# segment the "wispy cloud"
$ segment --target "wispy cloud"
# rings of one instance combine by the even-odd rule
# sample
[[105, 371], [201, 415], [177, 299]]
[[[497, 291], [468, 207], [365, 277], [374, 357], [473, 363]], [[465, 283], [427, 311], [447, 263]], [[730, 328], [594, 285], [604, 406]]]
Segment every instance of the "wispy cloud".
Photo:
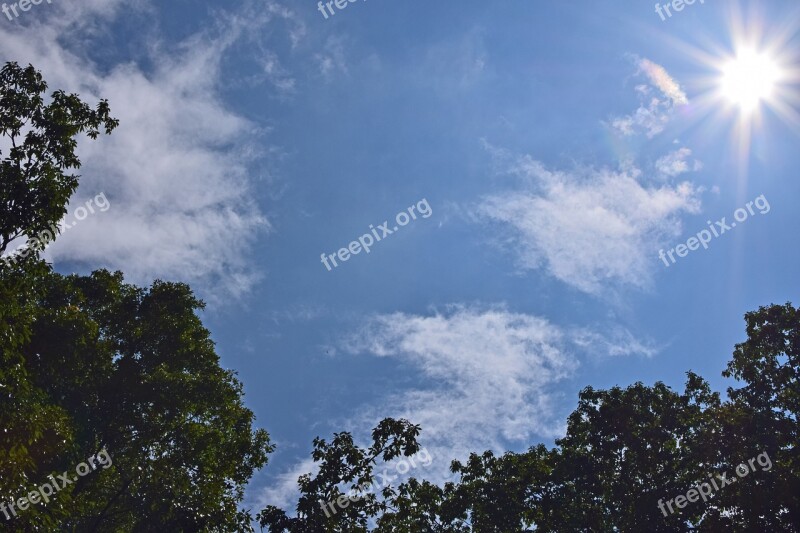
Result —
[[298, 479], [301, 475], [310, 474], [315, 474], [318, 470], [318, 466], [310, 457], [294, 464], [289, 468], [276, 476], [275, 481], [271, 484], [258, 490], [256, 494], [252, 497], [252, 508], [258, 511], [269, 505], [276, 506], [283, 509], [289, 509], [295, 505], [299, 497], [298, 484]]
[[639, 68], [643, 71], [648, 78], [663, 94], [669, 98], [674, 105], [685, 105], [689, 103], [688, 97], [678, 84], [663, 67], [645, 58], [641, 58], [638, 63]]
[[507, 192], [487, 196], [472, 210], [479, 220], [498, 224], [500, 229], [499, 243], [511, 244], [510, 248], [523, 269], [544, 270], [556, 278], [584, 292], [597, 295], [616, 287], [631, 286], [642, 289], [651, 287], [653, 270], [651, 251], [664, 241], [679, 234], [681, 226], [679, 215], [683, 212], [696, 213], [700, 207], [699, 190], [687, 181], [676, 185], [646, 186], [638, 181], [639, 171], [631, 172], [631, 164], [624, 170], [585, 169], [568, 172], [547, 170], [543, 164], [528, 157], [520, 157], [511, 170], [522, 178], [520, 186]]
[[[649, 139], [664, 131], [671, 118], [675, 107], [685, 105], [689, 103], [688, 97], [677, 82], [669, 74], [663, 67], [647, 59], [641, 58], [635, 58], [638, 71], [637, 75], [646, 77], [650, 84], [637, 85], [636, 90], [641, 102], [637, 110], [631, 114], [619, 117], [615, 117], [610, 120], [611, 127], [623, 135], [628, 136], [644, 133]], [[653, 95], [652, 87], [661, 92], [660, 96]]]
[[324, 51], [316, 53], [313, 57], [317, 63], [320, 75], [327, 81], [331, 81], [337, 73], [343, 75], [347, 75], [348, 71], [345, 53], [345, 40], [340, 36], [332, 36], [327, 39], [324, 47]]
[[[156, 278], [193, 282], [205, 297], [239, 296], [259, 279], [246, 254], [258, 235], [267, 233], [271, 226], [255, 201], [252, 177], [272, 149], [264, 141], [265, 131], [226, 107], [220, 95], [222, 59], [234, 42], [287, 15], [271, 2], [257, 14], [239, 13], [218, 19], [218, 26], [173, 46], [151, 42], [147, 68], [132, 62], [100, 69], [73, 38], [76, 24], [91, 28], [94, 19], [121, 17], [129, 2], [90, 2], [75, 11], [59, 8], [64, 18], [48, 17], [45, 23], [14, 27], [0, 34], [1, 59], [33, 64], [42, 71], [52, 87], [77, 92], [86, 100], [109, 99], [113, 115], [122, 122], [111, 137], [79, 146], [84, 165], [77, 201], [104, 191], [113, 205], [109, 211], [86, 221], [59, 239], [47, 252], [53, 262], [70, 261], [123, 270], [130, 280], [144, 284]], [[269, 75], [280, 75], [269, 53], [264, 53], [264, 68]], [[294, 26], [289, 39], [300, 38]]]
[[701, 170], [703, 166], [699, 160], [689, 161], [692, 152], [689, 148], [683, 147], [658, 159], [655, 164], [655, 168], [659, 175], [663, 177], [674, 177], [684, 173]]
[[404, 362], [421, 374], [420, 378], [432, 384], [427, 388], [417, 388], [394, 394], [362, 413], [354, 426], [366, 429], [383, 416], [405, 417], [423, 427], [422, 440], [437, 459], [438, 476], [446, 476], [450, 459], [466, 456], [471, 451], [487, 449], [505, 450], [509, 442], [527, 443], [532, 436], [553, 436], [561, 433], [558, 397], [554, 385], [571, 375], [578, 366], [576, 358], [568, 351], [562, 330], [542, 318], [509, 311], [503, 307], [479, 308], [462, 305], [455, 305], [429, 316], [398, 313], [377, 316], [346, 342], [345, 351], [394, 358]]
[[642, 104], [633, 114], [611, 119], [611, 126], [620, 133], [625, 136], [630, 136], [643, 133], [650, 139], [664, 130], [669, 121], [670, 116], [667, 109], [662, 101], [657, 98], [651, 98], [647, 104]]
[[645, 341], [636, 337], [628, 330], [619, 326], [611, 327], [611, 332], [606, 334], [587, 328], [579, 328], [571, 331], [572, 342], [584, 349], [588, 356], [595, 358], [612, 357], [637, 356], [649, 358], [655, 356], [660, 349], [651, 341]]

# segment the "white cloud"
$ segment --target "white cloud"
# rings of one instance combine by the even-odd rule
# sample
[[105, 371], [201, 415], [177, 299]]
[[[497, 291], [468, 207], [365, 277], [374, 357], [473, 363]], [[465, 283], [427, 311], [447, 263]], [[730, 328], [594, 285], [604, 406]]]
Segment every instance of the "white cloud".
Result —
[[646, 290], [652, 283], [653, 251], [669, 238], [679, 235], [681, 226], [678, 215], [683, 212], [698, 212], [700, 205], [697, 189], [687, 182], [653, 187], [642, 185], [629, 170], [614, 171], [589, 169], [573, 173], [549, 171], [537, 161], [524, 157], [514, 167], [514, 171], [524, 178], [522, 186], [515, 190], [488, 196], [473, 211], [481, 219], [508, 229], [499, 239], [510, 243], [522, 269], [544, 270], [556, 278], [588, 294], [600, 294], [618, 286], [631, 286]]
[[580, 328], [572, 330], [571, 335], [572, 342], [583, 349], [590, 357], [613, 357], [630, 356], [653, 357], [660, 350], [650, 341], [643, 341], [635, 337], [629, 330], [618, 326], [612, 328], [609, 336], [587, 328]]
[[[61, 237], [47, 252], [52, 261], [77, 261], [93, 268], [102, 266], [122, 270], [131, 281], [145, 284], [155, 278], [182, 280], [198, 285], [200, 292], [213, 297], [243, 294], [258, 278], [245, 256], [257, 236], [271, 227], [256, 203], [252, 183], [253, 169], [273, 148], [259, 146], [263, 132], [254, 124], [227, 108], [219, 94], [222, 58], [233, 43], [278, 18], [289, 16], [271, 1], [256, 14], [251, 7], [218, 20], [217, 29], [193, 36], [173, 49], [158, 42], [151, 44], [150, 64], [122, 63], [101, 68], [90, 60], [74, 37], [76, 26], [92, 29], [99, 18], [110, 19], [122, 15], [122, 9], [141, 4], [103, 0], [72, 6], [39, 6], [44, 23], [37, 22], [29, 12], [28, 26], [15, 25], [0, 35], [1, 59], [29, 63], [40, 69], [51, 87], [79, 93], [84, 100], [109, 99], [113, 115], [122, 122], [112, 136], [95, 142], [81, 142], [81, 188], [75, 196], [75, 206], [103, 191], [112, 203], [110, 211], [90, 217]], [[278, 87], [287, 80], [270, 51], [262, 55], [265, 73]], [[289, 36], [293, 41], [303, 34], [294, 26]]]
[[[651, 138], [662, 132], [671, 119], [675, 107], [689, 104], [688, 98], [678, 83], [668, 73], [663, 67], [647, 59], [635, 58], [638, 69], [637, 75], [644, 75], [651, 84], [638, 84], [635, 89], [641, 101], [640, 106], [633, 114], [617, 117], [611, 119], [611, 127], [626, 137], [642, 133]], [[657, 89], [662, 93], [663, 98], [652, 96], [652, 87]]]
[[297, 481], [300, 476], [306, 474], [311, 474], [315, 475], [318, 470], [318, 466], [310, 457], [292, 465], [290, 468], [279, 474], [271, 485], [260, 489], [254, 497], [253, 508], [257, 511], [259, 511], [268, 505], [273, 505], [282, 509], [287, 510], [296, 505], [299, 494]]
[[422, 426], [421, 441], [437, 459], [428, 478], [445, 478], [450, 460], [457, 457], [464, 458], [468, 453], [487, 449], [504, 450], [510, 441], [526, 446], [534, 435], [551, 437], [562, 433], [562, 423], [554, 385], [571, 375], [578, 365], [577, 360], [566, 350], [563, 332], [543, 318], [511, 312], [503, 308], [479, 309], [459, 305], [448, 308], [447, 312], [426, 316], [398, 313], [376, 317], [346, 344], [347, 351], [399, 359], [415, 369], [431, 386], [393, 394], [362, 414], [353, 425], [366, 429], [385, 416], [402, 417]]
[[661, 92], [671, 100], [674, 105], [685, 105], [689, 103], [688, 98], [685, 93], [681, 88], [678, 82], [673, 79], [663, 67], [647, 59], [643, 58], [638, 61], [639, 68], [643, 71], [654, 86], [658, 88]]
[[691, 164], [688, 160], [693, 152], [688, 148], [683, 147], [664, 156], [658, 159], [655, 164], [656, 171], [663, 177], [674, 177], [686, 172], [702, 170], [702, 163], [696, 159]]
[[611, 126], [625, 136], [632, 136], [643, 132], [648, 138], [652, 138], [663, 131], [670, 120], [670, 115], [667, 108], [662, 101], [657, 98], [651, 98], [646, 107], [643, 103], [633, 114], [615, 118], [611, 122]]
[[332, 36], [327, 39], [324, 47], [324, 51], [315, 54], [314, 58], [318, 65], [319, 73], [326, 81], [331, 81], [336, 73], [343, 75], [348, 73], [347, 63], [345, 57], [345, 44], [343, 39], [339, 36]]

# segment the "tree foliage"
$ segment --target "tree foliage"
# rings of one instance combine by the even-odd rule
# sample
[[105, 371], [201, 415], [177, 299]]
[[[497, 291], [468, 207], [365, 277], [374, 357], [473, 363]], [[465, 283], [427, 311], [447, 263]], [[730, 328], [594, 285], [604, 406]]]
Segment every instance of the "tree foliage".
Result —
[[[136, 532], [251, 531], [252, 517], [240, 507], [245, 485], [255, 470], [265, 465], [272, 447], [266, 431], [253, 428], [254, 416], [242, 403], [242, 386], [232, 371], [222, 369], [213, 342], [197, 315], [204, 307], [186, 284], [155, 282], [148, 290], [124, 283], [122, 274], [100, 270], [88, 276], [62, 276], [33, 253], [12, 265], [0, 263], [0, 505], [24, 497], [54, 474], [65, 473], [105, 448], [113, 461], [109, 468], [95, 471], [58, 491], [46, 502], [0, 517], [0, 528], [11, 531]], [[0, 72], [0, 134], [10, 138], [11, 149], [0, 162], [0, 252], [14, 238], [39, 232], [59, 221], [79, 181], [66, 171], [81, 166], [75, 154], [76, 138], [82, 132], [95, 139], [102, 130], [109, 134], [117, 124], [104, 100], [93, 110], [76, 96], [55, 91], [46, 104], [43, 94], [47, 87], [38, 71], [8, 63]]]
[[[48, 86], [34, 66], [22, 67], [11, 61], [0, 70], [0, 169], [0, 253], [4, 252], [10, 241], [25, 235], [29, 237], [48, 230], [65, 216], [68, 200], [78, 187], [78, 176], [66, 172], [81, 167], [76, 152], [78, 134], [84, 133], [93, 140], [103, 131], [109, 135], [119, 122], [111, 117], [108, 102], [101, 100], [94, 110], [76, 95], [58, 91], [52, 92], [50, 103], [45, 103], [44, 95]], [[2, 145], [10, 145], [7, 155], [2, 152]]]

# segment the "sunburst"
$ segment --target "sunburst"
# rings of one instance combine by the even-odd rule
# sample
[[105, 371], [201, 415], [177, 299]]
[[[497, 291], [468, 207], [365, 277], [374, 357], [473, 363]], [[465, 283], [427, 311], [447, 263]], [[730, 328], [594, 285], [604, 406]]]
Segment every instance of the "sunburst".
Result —
[[737, 106], [745, 114], [755, 113], [764, 102], [768, 103], [775, 97], [775, 88], [785, 77], [784, 71], [768, 53], [761, 53], [752, 48], [744, 47], [737, 51], [735, 58], [727, 62], [721, 69], [720, 88], [721, 94], [728, 102]]

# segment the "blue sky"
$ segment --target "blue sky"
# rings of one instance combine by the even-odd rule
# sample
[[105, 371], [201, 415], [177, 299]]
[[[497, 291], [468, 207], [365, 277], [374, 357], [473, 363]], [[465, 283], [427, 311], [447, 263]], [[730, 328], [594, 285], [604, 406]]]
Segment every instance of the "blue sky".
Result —
[[[83, 179], [74, 207], [104, 191], [112, 206], [81, 221], [46, 252], [60, 272], [87, 272], [99, 267], [123, 270], [131, 283], [148, 284], [155, 278], [186, 281], [210, 304], [202, 317], [213, 334], [224, 366], [239, 371], [248, 403], [279, 447], [268, 467], [253, 479], [247, 505], [288, 504], [297, 475], [308, 470], [311, 439], [347, 429], [363, 439], [376, 420], [402, 415], [423, 426], [422, 441], [435, 459], [420, 476], [442, 480], [450, 460], [483, 449], [518, 450], [559, 437], [581, 388], [661, 382], [680, 388], [689, 369], [723, 389], [722, 371], [735, 343], [744, 339], [742, 314], [761, 305], [798, 300], [794, 280], [800, 255], [793, 243], [800, 216], [792, 203], [798, 195], [796, 89], [798, 8], [789, 2], [765, 1], [748, 9], [733, 2], [694, 3], [663, 21], [648, 2], [598, 0], [593, 2], [357, 1], [325, 20], [313, 2], [176, 2], [59, 0], [35, 6], [12, 21], [0, 17], [1, 60], [31, 61], [54, 87], [77, 91], [86, 99], [107, 98], [122, 126], [109, 138], [81, 146]], [[721, 68], [745, 40], [769, 53], [785, 70], [773, 97], [749, 115], [715, 92]], [[416, 220], [330, 271], [320, 261], [374, 228], [425, 199], [433, 214]], [[763, 195], [737, 226], [667, 267], [657, 255], [686, 241]]]

